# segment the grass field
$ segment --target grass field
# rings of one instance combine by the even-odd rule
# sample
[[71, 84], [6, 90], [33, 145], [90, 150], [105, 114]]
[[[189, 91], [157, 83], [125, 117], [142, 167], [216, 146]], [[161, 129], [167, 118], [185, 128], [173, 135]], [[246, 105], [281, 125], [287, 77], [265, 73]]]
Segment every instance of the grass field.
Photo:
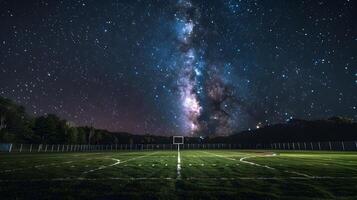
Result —
[[357, 154], [352, 152], [267, 151], [242, 150], [183, 150], [179, 156], [177, 151], [154, 151], [79, 153], [49, 153], [27, 154], [0, 154], [0, 199], [107, 199], [122, 198], [139, 199], [178, 199], [182, 198], [203, 199], [231, 198], [238, 199], [357, 199]]

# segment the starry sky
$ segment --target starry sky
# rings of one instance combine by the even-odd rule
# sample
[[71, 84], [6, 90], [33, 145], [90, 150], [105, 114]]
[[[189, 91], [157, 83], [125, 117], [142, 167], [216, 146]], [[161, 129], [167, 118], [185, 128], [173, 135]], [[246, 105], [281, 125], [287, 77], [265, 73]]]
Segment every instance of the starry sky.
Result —
[[235, 132], [287, 121], [294, 118], [319, 119], [339, 115], [357, 120], [357, 2], [350, 0], [304, 0], [300, 1], [280, 0], [118, 0], [109, 1], [85, 0], [74, 1], [26, 0], [1, 0], [0, 8], [0, 95], [25, 106], [30, 115], [37, 116], [54, 113], [76, 125], [88, 125], [112, 131], [126, 131], [137, 134], [176, 135], [228, 135]]

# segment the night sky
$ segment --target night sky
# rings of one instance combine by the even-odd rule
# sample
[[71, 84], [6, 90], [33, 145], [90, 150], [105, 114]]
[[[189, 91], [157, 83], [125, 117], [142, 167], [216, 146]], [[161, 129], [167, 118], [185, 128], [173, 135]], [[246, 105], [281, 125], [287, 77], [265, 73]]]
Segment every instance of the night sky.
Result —
[[63, 1], [1, 0], [0, 5], [0, 95], [25, 106], [30, 115], [37, 116], [53, 113], [77, 125], [88, 125], [113, 131], [126, 131], [138, 134], [177, 135], [227, 135], [233, 132], [260, 127], [265, 125], [285, 122], [293, 118], [312, 119], [326, 118], [337, 115], [357, 120], [357, 2], [350, 0], [310, 0], [306, 1], [274, 0], [255, 1], [251, 0], [189, 0]]

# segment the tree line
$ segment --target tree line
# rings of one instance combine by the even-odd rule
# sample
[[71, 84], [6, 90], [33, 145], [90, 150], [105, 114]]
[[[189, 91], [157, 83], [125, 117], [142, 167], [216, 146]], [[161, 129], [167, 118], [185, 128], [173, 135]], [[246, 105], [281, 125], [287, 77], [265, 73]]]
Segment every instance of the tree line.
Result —
[[146, 143], [169, 143], [170, 139], [165, 137], [146, 135], [142, 136], [136, 135], [132, 135], [128, 133], [122, 132], [117, 133], [86, 126], [82, 127], [74, 127], [67, 121], [53, 114], [50, 114], [43, 116], [34, 117], [27, 114], [24, 107], [17, 104], [11, 100], [0, 96], [0, 143], [21, 143], [44, 144], [115, 144]]

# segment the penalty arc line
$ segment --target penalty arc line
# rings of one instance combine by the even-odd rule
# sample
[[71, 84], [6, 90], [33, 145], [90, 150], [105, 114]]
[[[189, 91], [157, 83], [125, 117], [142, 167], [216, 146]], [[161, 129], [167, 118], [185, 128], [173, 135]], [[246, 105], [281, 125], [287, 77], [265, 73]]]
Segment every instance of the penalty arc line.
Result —
[[56, 166], [64, 164], [69, 164], [74, 162], [76, 161], [64, 161], [66, 162], [61, 162], [55, 163], [45, 164], [37, 165], [29, 167], [23, 168], [8, 169], [6, 170], [0, 171], [0, 173], [6, 173], [10, 172], [19, 171], [35, 168], [36, 168], [36, 169], [45, 167]]
[[[278, 155], [275, 153], [273, 153], [273, 154], [261, 156], [248, 156], [240, 158], [239, 161], [244, 163], [247, 164], [260, 167], [266, 168], [272, 170], [277, 170], [274, 168], [266, 165], [262, 165], [249, 161], [246, 160], [246, 159], [258, 157], [273, 157]], [[315, 178], [315, 176], [311, 176], [307, 174], [301, 173], [302, 172], [290, 171], [287, 170], [284, 172], [301, 176], [308, 178]], [[218, 157], [224, 158], [230, 160], [236, 161], [236, 159], [230, 158], [223, 156], [211, 153], [204, 151], [205, 153], [214, 155]]]
[[137, 157], [136, 157], [122, 161], [119, 160], [114, 158], [109, 158], [116, 161], [115, 163], [109, 165], [103, 166], [90, 170], [83, 172], [83, 174], [85, 174], [100, 170], [110, 167], [124, 163], [128, 162], [132, 160], [141, 159], [139, 158], [147, 157], [153, 154], [158, 153], [156, 152], [152, 152], [154, 153], [150, 153], [150, 154]]
[[[245, 160], [249, 158], [259, 157], [257, 156], [245, 156], [247, 157], [243, 157], [238, 160], [241, 162], [247, 164], [256, 166], [261, 167], [267, 168], [268, 169], [275, 170], [275, 168], [269, 167], [271, 166], [263, 165], [262, 165], [248, 161]], [[234, 161], [238, 161], [235, 159], [231, 158], [215, 154], [204, 151], [205, 153], [214, 155], [215, 156], [226, 159]], [[271, 155], [266, 155], [262, 157], [269, 157], [276, 156], [276, 154], [274, 153]]]
[[293, 171], [289, 171], [287, 170], [284, 172], [294, 174], [306, 177], [307, 178], [315, 178], [315, 176], [310, 176], [310, 175], [299, 172]]
[[116, 161], [116, 162], [110, 165], [102, 166], [98, 168], [83, 172], [84, 174], [92, 172], [103, 169], [114, 166], [120, 164], [120, 160], [119, 159], [111, 158], [110, 159], [115, 161]]
[[[79, 162], [83, 160], [75, 160], [60, 162], [53, 162], [49, 164], [42, 164], [29, 167], [22, 168], [8, 169], [1, 171], [0, 172], [1, 173], [9, 173], [17, 171], [21, 171], [30, 169], [34, 168], [38, 169], [39, 168], [55, 166], [55, 167], [59, 167], [59, 165], [68, 164], [76, 162]], [[82, 155], [95, 155], [104, 154], [102, 153], [87, 153], [85, 154]], [[84, 160], [92, 160], [97, 159], [99, 158], [88, 158]], [[75, 156], [74, 154], [73, 156]]]
[[226, 160], [239, 161], [237, 159], [231, 158], [229, 157], [216, 154], [204, 151], [203, 152], [207, 154], [208, 154], [221, 158], [228, 159]]
[[253, 162], [247, 161], [245, 160], [249, 158], [262, 157], [272, 157], [277, 155], [274, 153], [270, 155], [260, 156], [249, 156], [241, 158], [239, 161], [244, 163], [256, 166], [263, 167], [268, 169], [275, 170], [275, 168], [265, 165], [261, 165]]
[[[249, 158], [260, 157], [273, 157], [278, 155], [274, 153], [270, 155], [260, 156], [250, 156], [241, 158], [240, 161], [244, 163], [257, 166], [262, 167], [264, 167], [268, 169], [275, 170], [276, 170], [275, 168], [265, 165], [261, 165], [253, 162], [247, 161], [245, 160]], [[309, 176], [311, 175], [305, 174], [300, 172], [292, 171], [285, 170], [284, 172], [297, 175], [302, 176], [309, 178], [313, 178], [315, 176]]]

